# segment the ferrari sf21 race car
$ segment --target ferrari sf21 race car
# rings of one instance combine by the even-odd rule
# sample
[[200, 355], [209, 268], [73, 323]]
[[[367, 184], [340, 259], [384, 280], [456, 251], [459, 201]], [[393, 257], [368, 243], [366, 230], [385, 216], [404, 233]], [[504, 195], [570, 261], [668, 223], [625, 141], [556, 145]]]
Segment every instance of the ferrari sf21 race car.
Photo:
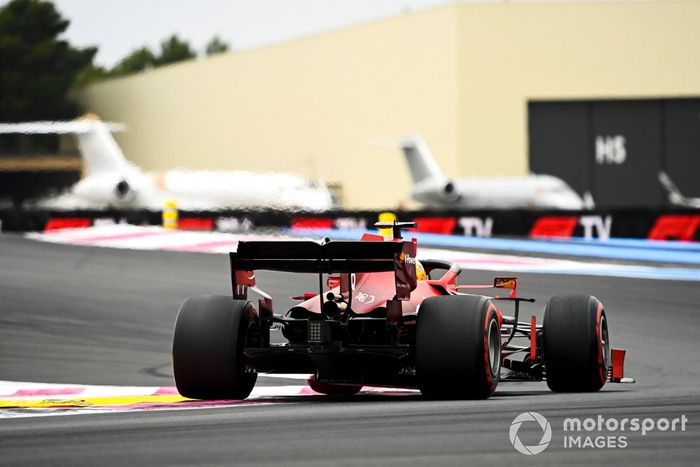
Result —
[[[545, 306], [543, 323], [519, 320], [520, 303], [535, 301], [517, 295], [517, 278], [498, 277], [488, 285], [457, 285], [461, 266], [437, 259], [416, 259], [416, 240], [403, 241], [400, 229], [416, 226], [411, 223], [376, 224], [394, 231], [391, 239], [365, 233], [361, 241], [255, 241], [239, 243], [237, 252], [230, 253], [233, 296], [200, 296], [187, 298], [179, 310], [171, 353], [176, 386], [182, 396], [198, 399], [245, 399], [254, 387], [258, 372], [311, 374], [308, 383], [315, 392], [331, 395], [352, 395], [365, 386], [418, 388], [427, 398], [489, 398], [500, 381], [545, 381], [551, 390], [562, 392], [596, 392], [608, 381], [623, 382], [624, 350], [611, 349], [607, 319], [602, 303], [592, 295], [553, 296]], [[274, 314], [271, 297], [256, 286], [255, 270], [267, 270], [318, 274], [319, 294], [306, 293], [295, 298], [300, 301], [283, 315]], [[288, 343], [271, 344], [271, 329], [281, 330]], [[488, 288], [507, 291], [503, 296], [467, 293]], [[500, 307], [505, 303], [512, 303], [513, 316], [504, 315]], [[257, 306], [247, 298], [249, 290], [260, 296]]]

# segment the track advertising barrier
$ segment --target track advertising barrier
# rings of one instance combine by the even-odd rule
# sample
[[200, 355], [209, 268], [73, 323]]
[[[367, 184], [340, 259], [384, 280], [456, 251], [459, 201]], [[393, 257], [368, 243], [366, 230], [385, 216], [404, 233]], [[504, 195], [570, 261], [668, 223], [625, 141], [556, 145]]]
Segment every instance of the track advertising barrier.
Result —
[[[417, 221], [419, 232], [481, 237], [582, 238], [590, 239], [630, 238], [666, 240], [700, 241], [700, 210], [613, 209], [609, 210], [581, 211], [486, 210], [473, 211], [397, 210], [390, 211], [401, 221]], [[308, 229], [370, 229], [384, 211], [336, 211], [309, 213], [282, 211], [253, 211], [232, 210], [211, 212], [179, 212], [178, 228], [188, 230], [206, 230], [228, 232], [241, 232], [266, 228], [299, 230]], [[42, 231], [116, 223], [126, 223], [138, 225], [162, 225], [162, 212], [141, 210], [77, 211], [58, 211], [6, 209], [0, 211], [0, 228], [4, 231]]]

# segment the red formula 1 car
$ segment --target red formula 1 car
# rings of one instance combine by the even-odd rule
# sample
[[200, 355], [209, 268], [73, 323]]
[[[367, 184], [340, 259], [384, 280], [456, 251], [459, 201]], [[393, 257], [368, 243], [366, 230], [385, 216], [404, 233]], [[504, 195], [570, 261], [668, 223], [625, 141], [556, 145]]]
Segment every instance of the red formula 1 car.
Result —
[[[545, 380], [552, 391], [598, 391], [607, 380], [622, 381], [624, 350], [611, 350], [606, 316], [602, 304], [592, 295], [553, 296], [547, 303], [542, 324], [537, 324], [534, 315], [529, 322], [519, 321], [520, 303], [535, 300], [516, 296], [516, 278], [497, 278], [489, 285], [457, 285], [460, 266], [441, 260], [416, 260], [416, 241], [402, 241], [400, 229], [415, 226], [409, 222], [376, 226], [393, 229], [393, 239], [385, 241], [381, 236], [365, 235], [361, 241], [275, 241], [241, 242], [236, 253], [230, 253], [233, 296], [200, 296], [186, 299], [178, 313], [172, 352], [174, 375], [178, 390], [183, 396], [200, 399], [244, 399], [250, 394], [259, 372], [313, 374], [308, 383], [316, 392], [333, 395], [354, 394], [364, 386], [386, 386], [416, 388], [430, 398], [488, 398], [502, 380], [536, 381]], [[255, 270], [267, 270], [318, 274], [320, 293], [299, 296], [300, 303], [281, 316], [273, 313], [271, 296], [256, 287]], [[463, 293], [490, 287], [507, 290], [506, 296]], [[279, 345], [269, 342], [272, 328], [280, 329], [288, 342]], [[504, 315], [499, 306], [504, 302], [513, 303], [513, 316]], [[261, 295], [257, 308], [247, 297], [249, 290]]]

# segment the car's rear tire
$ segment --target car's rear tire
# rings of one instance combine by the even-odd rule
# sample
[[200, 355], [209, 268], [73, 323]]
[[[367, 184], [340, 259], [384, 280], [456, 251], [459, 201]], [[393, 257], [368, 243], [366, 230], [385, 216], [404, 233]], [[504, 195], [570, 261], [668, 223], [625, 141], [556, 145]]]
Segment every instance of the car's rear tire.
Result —
[[500, 375], [501, 353], [500, 324], [496, 307], [487, 297], [474, 295], [436, 297], [427, 299], [420, 306], [416, 327], [416, 369], [420, 391], [427, 397], [443, 399], [479, 399], [488, 398], [496, 389]]
[[314, 377], [309, 377], [307, 383], [312, 390], [321, 394], [330, 395], [353, 395], [358, 393], [362, 389], [362, 385], [341, 384], [325, 383], [316, 381]]
[[225, 296], [198, 296], [187, 298], [183, 303], [178, 314], [175, 328], [172, 351], [172, 360], [174, 376], [177, 388], [180, 394], [186, 397], [198, 399], [244, 399], [250, 394], [257, 378], [257, 373], [246, 370], [243, 352], [252, 316], [257, 312], [250, 302], [238, 300]]
[[607, 380], [607, 371], [610, 360], [610, 344], [606, 318], [602, 303], [594, 296], [578, 295], [552, 297], [546, 305], [543, 322], [543, 353], [547, 385], [554, 392], [592, 392], [600, 390]]

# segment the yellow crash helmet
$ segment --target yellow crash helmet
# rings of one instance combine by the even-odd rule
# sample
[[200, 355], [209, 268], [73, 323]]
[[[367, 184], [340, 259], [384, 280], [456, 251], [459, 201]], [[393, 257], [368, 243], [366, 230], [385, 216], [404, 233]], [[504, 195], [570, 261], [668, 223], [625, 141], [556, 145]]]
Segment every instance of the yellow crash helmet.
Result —
[[427, 280], [427, 275], [425, 270], [423, 266], [420, 262], [420, 261], [416, 260], [416, 274], [417, 280]]

